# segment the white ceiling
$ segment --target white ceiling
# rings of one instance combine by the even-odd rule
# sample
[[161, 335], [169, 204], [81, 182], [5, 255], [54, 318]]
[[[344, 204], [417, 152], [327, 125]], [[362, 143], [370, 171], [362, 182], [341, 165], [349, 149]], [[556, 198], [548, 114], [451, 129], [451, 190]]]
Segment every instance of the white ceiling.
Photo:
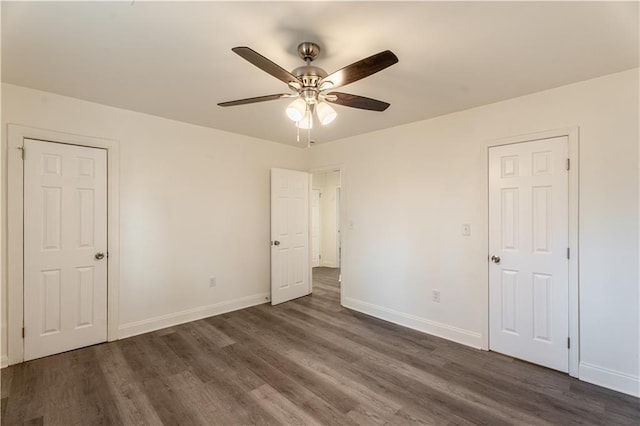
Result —
[[324, 49], [315, 64], [329, 72], [388, 48], [399, 57], [399, 63], [381, 72], [339, 90], [391, 102], [391, 108], [381, 113], [336, 106], [338, 119], [326, 127], [313, 129], [312, 138], [319, 143], [421, 120], [639, 66], [639, 2], [223, 2], [170, 3], [164, 2], [37, 2], [2, 2], [2, 81], [190, 123], [295, 145], [295, 126], [283, 114], [288, 99], [227, 108], [217, 107], [218, 102], [288, 91], [285, 85], [230, 51], [233, 46], [248, 46], [289, 70], [303, 64], [295, 52], [298, 42], [314, 41]]

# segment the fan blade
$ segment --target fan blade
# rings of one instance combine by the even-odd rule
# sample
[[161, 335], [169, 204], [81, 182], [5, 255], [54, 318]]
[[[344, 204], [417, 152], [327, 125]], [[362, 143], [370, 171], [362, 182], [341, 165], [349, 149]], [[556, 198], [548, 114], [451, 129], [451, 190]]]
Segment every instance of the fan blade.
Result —
[[333, 83], [331, 87], [334, 88], [346, 85], [367, 77], [392, 65], [398, 62], [398, 59], [394, 53], [389, 50], [386, 50], [356, 62], [341, 69], [323, 78], [319, 83], [320, 86], [324, 82], [329, 82]]
[[269, 95], [249, 98], [238, 100], [219, 103], [218, 102], [218, 106], [226, 107], [231, 106], [241, 105], [254, 103], [275, 100], [287, 97], [291, 97], [291, 94], [272, 94], [274, 95]]
[[233, 47], [232, 51], [262, 70], [268, 73], [287, 84], [294, 83], [302, 84], [299, 79], [283, 68], [248, 47]]
[[344, 106], [368, 110], [375, 111], [385, 111], [391, 104], [381, 101], [361, 96], [339, 92], [332, 92], [327, 94], [327, 96], [336, 96], [336, 100], [332, 100], [329, 98], [325, 98], [326, 101], [332, 103]]

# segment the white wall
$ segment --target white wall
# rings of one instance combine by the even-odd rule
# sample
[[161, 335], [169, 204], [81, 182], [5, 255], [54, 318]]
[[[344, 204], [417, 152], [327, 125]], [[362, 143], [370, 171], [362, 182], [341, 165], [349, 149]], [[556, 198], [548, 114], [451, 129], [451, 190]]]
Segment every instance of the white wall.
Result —
[[[639, 395], [640, 332], [639, 301], [639, 177], [638, 168], [639, 124], [638, 73], [637, 69], [432, 119], [313, 147], [307, 158], [309, 169], [343, 163], [342, 188], [345, 216], [343, 222], [343, 303], [349, 307], [478, 347], [486, 343], [488, 294], [487, 271], [487, 204], [486, 147], [489, 140], [579, 125], [580, 155], [579, 247], [580, 299], [580, 375], [582, 379]], [[462, 223], [471, 223], [471, 237], [461, 237]], [[433, 287], [441, 291], [441, 303], [430, 301]]]
[[329, 172], [317, 172], [312, 174], [312, 188], [321, 190], [321, 196], [319, 205], [320, 215], [320, 247], [321, 259], [320, 266], [330, 267], [334, 268], [338, 266], [337, 231], [336, 189], [340, 187], [340, 171], [331, 171]]
[[[302, 169], [304, 150], [280, 144], [214, 130], [11, 85], [2, 84], [2, 135], [5, 142], [8, 123], [120, 141], [120, 242], [121, 264], [120, 289], [120, 335], [131, 335], [161, 326], [215, 313], [219, 310], [262, 302], [269, 292], [270, 268], [270, 200], [269, 171], [271, 167]], [[6, 304], [2, 305], [2, 354], [6, 354]], [[6, 257], [2, 257], [2, 302], [6, 303]], [[2, 201], [6, 205], [6, 172], [2, 176]], [[209, 276], [217, 276], [217, 288], [208, 288]], [[6, 143], [2, 145], [3, 159], [2, 170], [6, 171]], [[2, 234], [6, 235], [6, 211], [3, 210]], [[2, 238], [2, 253], [6, 253], [6, 239]]]

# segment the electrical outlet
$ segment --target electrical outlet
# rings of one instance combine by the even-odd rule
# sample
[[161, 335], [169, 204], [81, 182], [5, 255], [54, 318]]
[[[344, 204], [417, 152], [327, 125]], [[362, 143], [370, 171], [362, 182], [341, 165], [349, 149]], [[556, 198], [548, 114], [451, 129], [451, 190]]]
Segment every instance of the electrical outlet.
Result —
[[435, 302], [439, 303], [440, 301], [440, 291], [438, 290], [432, 290], [432, 301]]
[[470, 236], [470, 224], [463, 224], [462, 227], [462, 236]]
[[210, 277], [209, 280], [209, 287], [211, 288], [216, 287], [217, 283], [217, 281], [216, 277]]

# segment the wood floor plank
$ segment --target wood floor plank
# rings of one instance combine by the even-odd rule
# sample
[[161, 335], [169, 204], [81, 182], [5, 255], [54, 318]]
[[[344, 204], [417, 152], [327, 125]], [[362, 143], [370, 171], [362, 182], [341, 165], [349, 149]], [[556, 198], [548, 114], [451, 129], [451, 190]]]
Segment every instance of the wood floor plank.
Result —
[[[340, 414], [346, 414], [356, 403], [343, 392], [320, 378], [315, 372], [301, 368], [286, 356], [286, 347], [272, 343], [267, 346], [261, 343], [263, 338], [260, 334], [255, 334], [252, 342], [245, 340], [244, 345], [262, 362], [269, 366], [270, 373], [281, 373], [281, 377], [287, 377], [286, 386], [279, 390], [288, 397], [292, 397], [303, 403], [308, 410], [312, 410], [317, 417], [320, 413], [325, 420], [330, 421], [336, 418], [340, 418]], [[247, 323], [239, 322], [236, 326], [236, 332], [240, 333]], [[275, 388], [283, 384], [279, 381], [272, 382], [265, 378]], [[299, 395], [295, 394], [302, 389], [304, 391]], [[300, 399], [303, 394], [307, 398]], [[228, 323], [238, 322], [229, 320]], [[269, 348], [274, 346], [276, 350]]]
[[294, 404], [270, 386], [267, 384], [264, 385], [251, 391], [250, 395], [255, 398], [259, 404], [283, 425], [298, 425], [302, 426], [306, 425], [313, 426], [321, 424], [299, 407]]
[[[307, 315], [294, 309], [293, 311], [286, 311], [291, 313], [292, 318], [288, 321], [292, 324], [303, 322], [309, 327], [312, 327], [317, 330], [316, 334], [325, 335], [332, 340], [339, 343], [339, 346], [348, 347], [356, 347], [361, 356], [373, 352], [384, 354], [389, 354], [394, 357], [402, 358], [405, 362], [414, 363], [421, 365], [428, 364], [440, 368], [449, 361], [431, 357], [424, 356], [432, 351], [432, 349], [422, 348], [409, 341], [388, 339], [381, 335], [370, 334], [356, 330], [351, 330], [347, 325], [337, 326], [327, 321], [313, 319], [312, 315]], [[277, 315], [286, 317], [287, 313], [280, 313]]]
[[[596, 424], [606, 424], [606, 416], [596, 412], [587, 404], [574, 405], [566, 403], [571, 400], [558, 395], [551, 395], [537, 391], [525, 382], [517, 382], [505, 376], [481, 369], [468, 369], [464, 378], [459, 379], [474, 384], [479, 384], [490, 397], [500, 399], [509, 405], [518, 407], [522, 410], [534, 413], [542, 419], [552, 423], [561, 422], [565, 424], [577, 423], [582, 424], [588, 424], [592, 422]], [[460, 364], [452, 363], [448, 368], [457, 369], [461, 368]], [[572, 379], [567, 377], [568, 381]]]
[[[487, 397], [482, 393], [473, 390], [466, 386], [459, 385], [452, 381], [444, 379], [438, 375], [411, 366], [401, 362], [383, 362], [377, 357], [367, 357], [359, 362], [371, 369], [382, 369], [398, 376], [405, 383], [414, 383], [415, 388], [426, 387], [431, 391], [438, 392], [451, 399], [452, 403], [458, 406], [467, 406], [482, 413], [487, 413], [489, 417], [495, 417], [508, 424], [549, 424], [534, 416], [511, 408], [499, 402]], [[423, 395], [426, 391], [420, 391], [416, 393]], [[498, 422], [491, 421], [491, 425]], [[461, 414], [460, 410], [456, 411]]]
[[420, 419], [412, 416], [405, 411], [401, 409], [396, 412], [385, 424], [391, 426], [411, 426], [428, 425], [431, 423], [427, 423], [426, 420]]
[[477, 350], [340, 307], [338, 269], [313, 268], [314, 294], [276, 306], [262, 305], [113, 342], [56, 355], [5, 368], [1, 373], [1, 425], [10, 425], [218, 425], [550, 425], [640, 425], [640, 399], [585, 383], [564, 374], [502, 355]]
[[144, 393], [133, 372], [127, 363], [123, 355], [119, 346], [115, 344], [106, 344], [98, 355], [100, 362], [99, 366], [103, 372], [107, 383], [114, 398], [114, 401], [124, 424], [130, 425], [161, 424], [160, 419], [145, 393]]
[[[363, 348], [351, 342], [346, 342], [338, 341], [334, 334], [326, 333], [326, 330], [319, 330], [315, 333], [309, 334], [306, 327], [300, 327], [285, 320], [273, 316], [268, 320], [272, 327], [260, 329], [255, 338], [263, 340], [264, 344], [270, 344], [279, 343], [283, 352], [292, 347], [298, 347], [302, 346], [311, 350], [319, 350], [325, 352], [329, 352], [334, 356], [343, 359], [348, 362], [352, 362], [360, 358], [365, 352]], [[258, 326], [259, 323], [265, 324], [265, 315], [255, 311], [251, 311], [228, 321], [239, 322], [241, 326]]]
[[[304, 353], [292, 349], [288, 352], [299, 364], [314, 371], [337, 388], [341, 389], [353, 399], [358, 402], [358, 406], [349, 412], [350, 417], [357, 418], [371, 417], [371, 421], [377, 423], [377, 420], [386, 419], [394, 415], [401, 407], [401, 405], [386, 397], [373, 391], [366, 385], [350, 378], [346, 375], [331, 368], [326, 365], [326, 359], [323, 355]], [[350, 414], [354, 411], [358, 413], [357, 416]]]
[[[29, 407], [31, 399], [30, 392], [38, 392], [37, 387], [45, 384], [42, 382], [33, 384], [35, 378], [32, 372], [37, 371], [33, 364], [28, 365], [24, 363], [9, 368], [13, 369], [11, 388], [8, 393], [6, 405], [5, 414], [2, 418], [2, 422], [9, 422], [6, 424], [20, 424], [33, 418], [39, 417], [41, 413], [37, 411], [33, 412]], [[38, 402], [42, 403], [42, 399]]]
[[121, 342], [123, 354], [135, 375], [135, 379], [140, 383], [142, 390], [146, 395], [149, 401], [153, 406], [162, 423], [167, 424], [199, 424], [198, 420], [191, 411], [182, 402], [178, 397], [175, 390], [171, 386], [172, 377], [186, 370], [186, 366], [180, 370], [175, 367], [176, 363], [172, 360], [162, 361], [166, 357], [171, 358], [168, 346], [158, 353], [155, 346], [151, 344], [153, 336], [149, 335], [135, 336], [143, 338], [127, 339]]
[[414, 350], [421, 353], [434, 350], [438, 347], [435, 343], [426, 341], [417, 341], [410, 338], [402, 333], [398, 333], [397, 330], [390, 330], [376, 325], [353, 321], [352, 316], [343, 316], [329, 315], [317, 309], [305, 307], [298, 303], [293, 303], [283, 306], [282, 312], [297, 316], [296, 317], [324, 330], [327, 324], [373, 340], [383, 340], [393, 345], [397, 344], [402, 346], [406, 349]]

